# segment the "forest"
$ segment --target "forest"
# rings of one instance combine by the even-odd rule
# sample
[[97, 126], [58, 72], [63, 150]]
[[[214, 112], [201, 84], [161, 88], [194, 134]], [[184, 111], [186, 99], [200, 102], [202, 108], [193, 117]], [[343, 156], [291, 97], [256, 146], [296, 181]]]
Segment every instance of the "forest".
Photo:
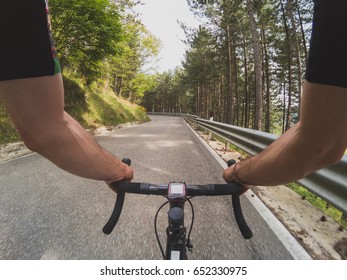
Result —
[[81, 77], [87, 86], [105, 80], [117, 96], [124, 97], [135, 103], [139, 103], [145, 91], [151, 89], [153, 76], [147, 74], [142, 71], [148, 62], [156, 58], [160, 49], [160, 41], [148, 31], [139, 18], [138, 14], [133, 10], [141, 1], [129, 0], [76, 0], [72, 1], [66, 0], [49, 0], [53, 35], [63, 75], [72, 72]]
[[50, 0], [51, 17], [55, 41], [63, 73], [73, 73], [80, 76], [86, 85], [104, 81], [111, 88], [115, 95], [145, 107], [148, 112], [158, 111], [190, 113], [201, 117], [249, 128], [280, 134], [290, 128], [300, 117], [301, 92], [308, 53], [311, 29], [313, 2], [308, 0], [181, 0], [187, 1], [192, 12], [201, 22], [199, 28], [194, 29], [181, 22], [180, 25], [186, 35], [185, 42], [187, 49], [181, 66], [163, 73], [148, 72], [148, 65], [157, 58], [161, 45], [160, 40], [150, 33], [142, 23], [139, 15], [134, 8], [142, 4], [140, 0]]
[[168, 72], [159, 74], [156, 87], [153, 91], [146, 91], [143, 100], [143, 104], [148, 111], [159, 111], [191, 113], [204, 118], [212, 118], [217, 121], [278, 134], [282, 133], [291, 127], [300, 117], [301, 90], [303, 83], [312, 25], [313, 1], [304, 0], [187, 0], [194, 15], [202, 21], [199, 29], [193, 29], [181, 23], [186, 35], [187, 50], [181, 67]]

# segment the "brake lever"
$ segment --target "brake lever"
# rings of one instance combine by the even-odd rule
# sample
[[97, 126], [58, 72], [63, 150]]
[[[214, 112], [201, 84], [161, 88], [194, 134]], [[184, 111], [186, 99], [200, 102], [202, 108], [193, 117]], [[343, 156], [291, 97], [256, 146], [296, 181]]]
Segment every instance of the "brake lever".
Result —
[[[237, 224], [240, 230], [242, 235], [245, 239], [249, 239], [253, 236], [252, 232], [246, 222], [244, 218], [244, 217], [241, 206], [240, 198], [241, 192], [240, 194], [236, 194], [232, 195], [232, 204], [235, 217]], [[229, 160], [227, 163], [229, 167], [237, 162], [234, 160]]]
[[[125, 193], [126, 192], [117, 190], [117, 197], [113, 211], [108, 221], [103, 228], [103, 233], [108, 235], [109, 234], [112, 232], [118, 221], [121, 214], [125, 198]], [[125, 158], [121, 161], [129, 166], [130, 166], [132, 160]]]

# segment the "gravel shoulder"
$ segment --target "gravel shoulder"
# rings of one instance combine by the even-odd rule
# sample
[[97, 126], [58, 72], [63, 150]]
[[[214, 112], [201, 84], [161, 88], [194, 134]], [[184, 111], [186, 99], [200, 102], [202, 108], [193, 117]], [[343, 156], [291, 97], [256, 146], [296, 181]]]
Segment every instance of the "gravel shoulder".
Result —
[[28, 150], [22, 142], [18, 142], [16, 143], [15, 143], [0, 145], [0, 163], [13, 159], [27, 155], [32, 153], [29, 149]]

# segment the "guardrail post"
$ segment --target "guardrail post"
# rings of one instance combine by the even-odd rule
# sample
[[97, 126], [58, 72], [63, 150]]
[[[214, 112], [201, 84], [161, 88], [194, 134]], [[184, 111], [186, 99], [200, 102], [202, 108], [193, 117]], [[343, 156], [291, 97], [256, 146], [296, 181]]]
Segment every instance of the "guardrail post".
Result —
[[228, 141], [225, 141], [225, 151], [229, 150], [228, 149]]

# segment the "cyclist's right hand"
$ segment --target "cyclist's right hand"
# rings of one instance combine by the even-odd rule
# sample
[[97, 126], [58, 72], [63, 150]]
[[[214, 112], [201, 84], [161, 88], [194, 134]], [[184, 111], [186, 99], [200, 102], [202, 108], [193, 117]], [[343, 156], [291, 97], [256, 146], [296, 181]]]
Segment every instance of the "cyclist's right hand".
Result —
[[244, 182], [240, 181], [240, 180], [237, 175], [236, 170], [237, 163], [235, 161], [231, 160], [232, 161], [228, 161], [228, 168], [225, 169], [223, 173], [223, 178], [227, 183], [231, 183], [236, 182], [242, 185], [244, 189], [244, 190], [242, 193], [242, 194], [246, 192], [252, 185], [245, 184]]

